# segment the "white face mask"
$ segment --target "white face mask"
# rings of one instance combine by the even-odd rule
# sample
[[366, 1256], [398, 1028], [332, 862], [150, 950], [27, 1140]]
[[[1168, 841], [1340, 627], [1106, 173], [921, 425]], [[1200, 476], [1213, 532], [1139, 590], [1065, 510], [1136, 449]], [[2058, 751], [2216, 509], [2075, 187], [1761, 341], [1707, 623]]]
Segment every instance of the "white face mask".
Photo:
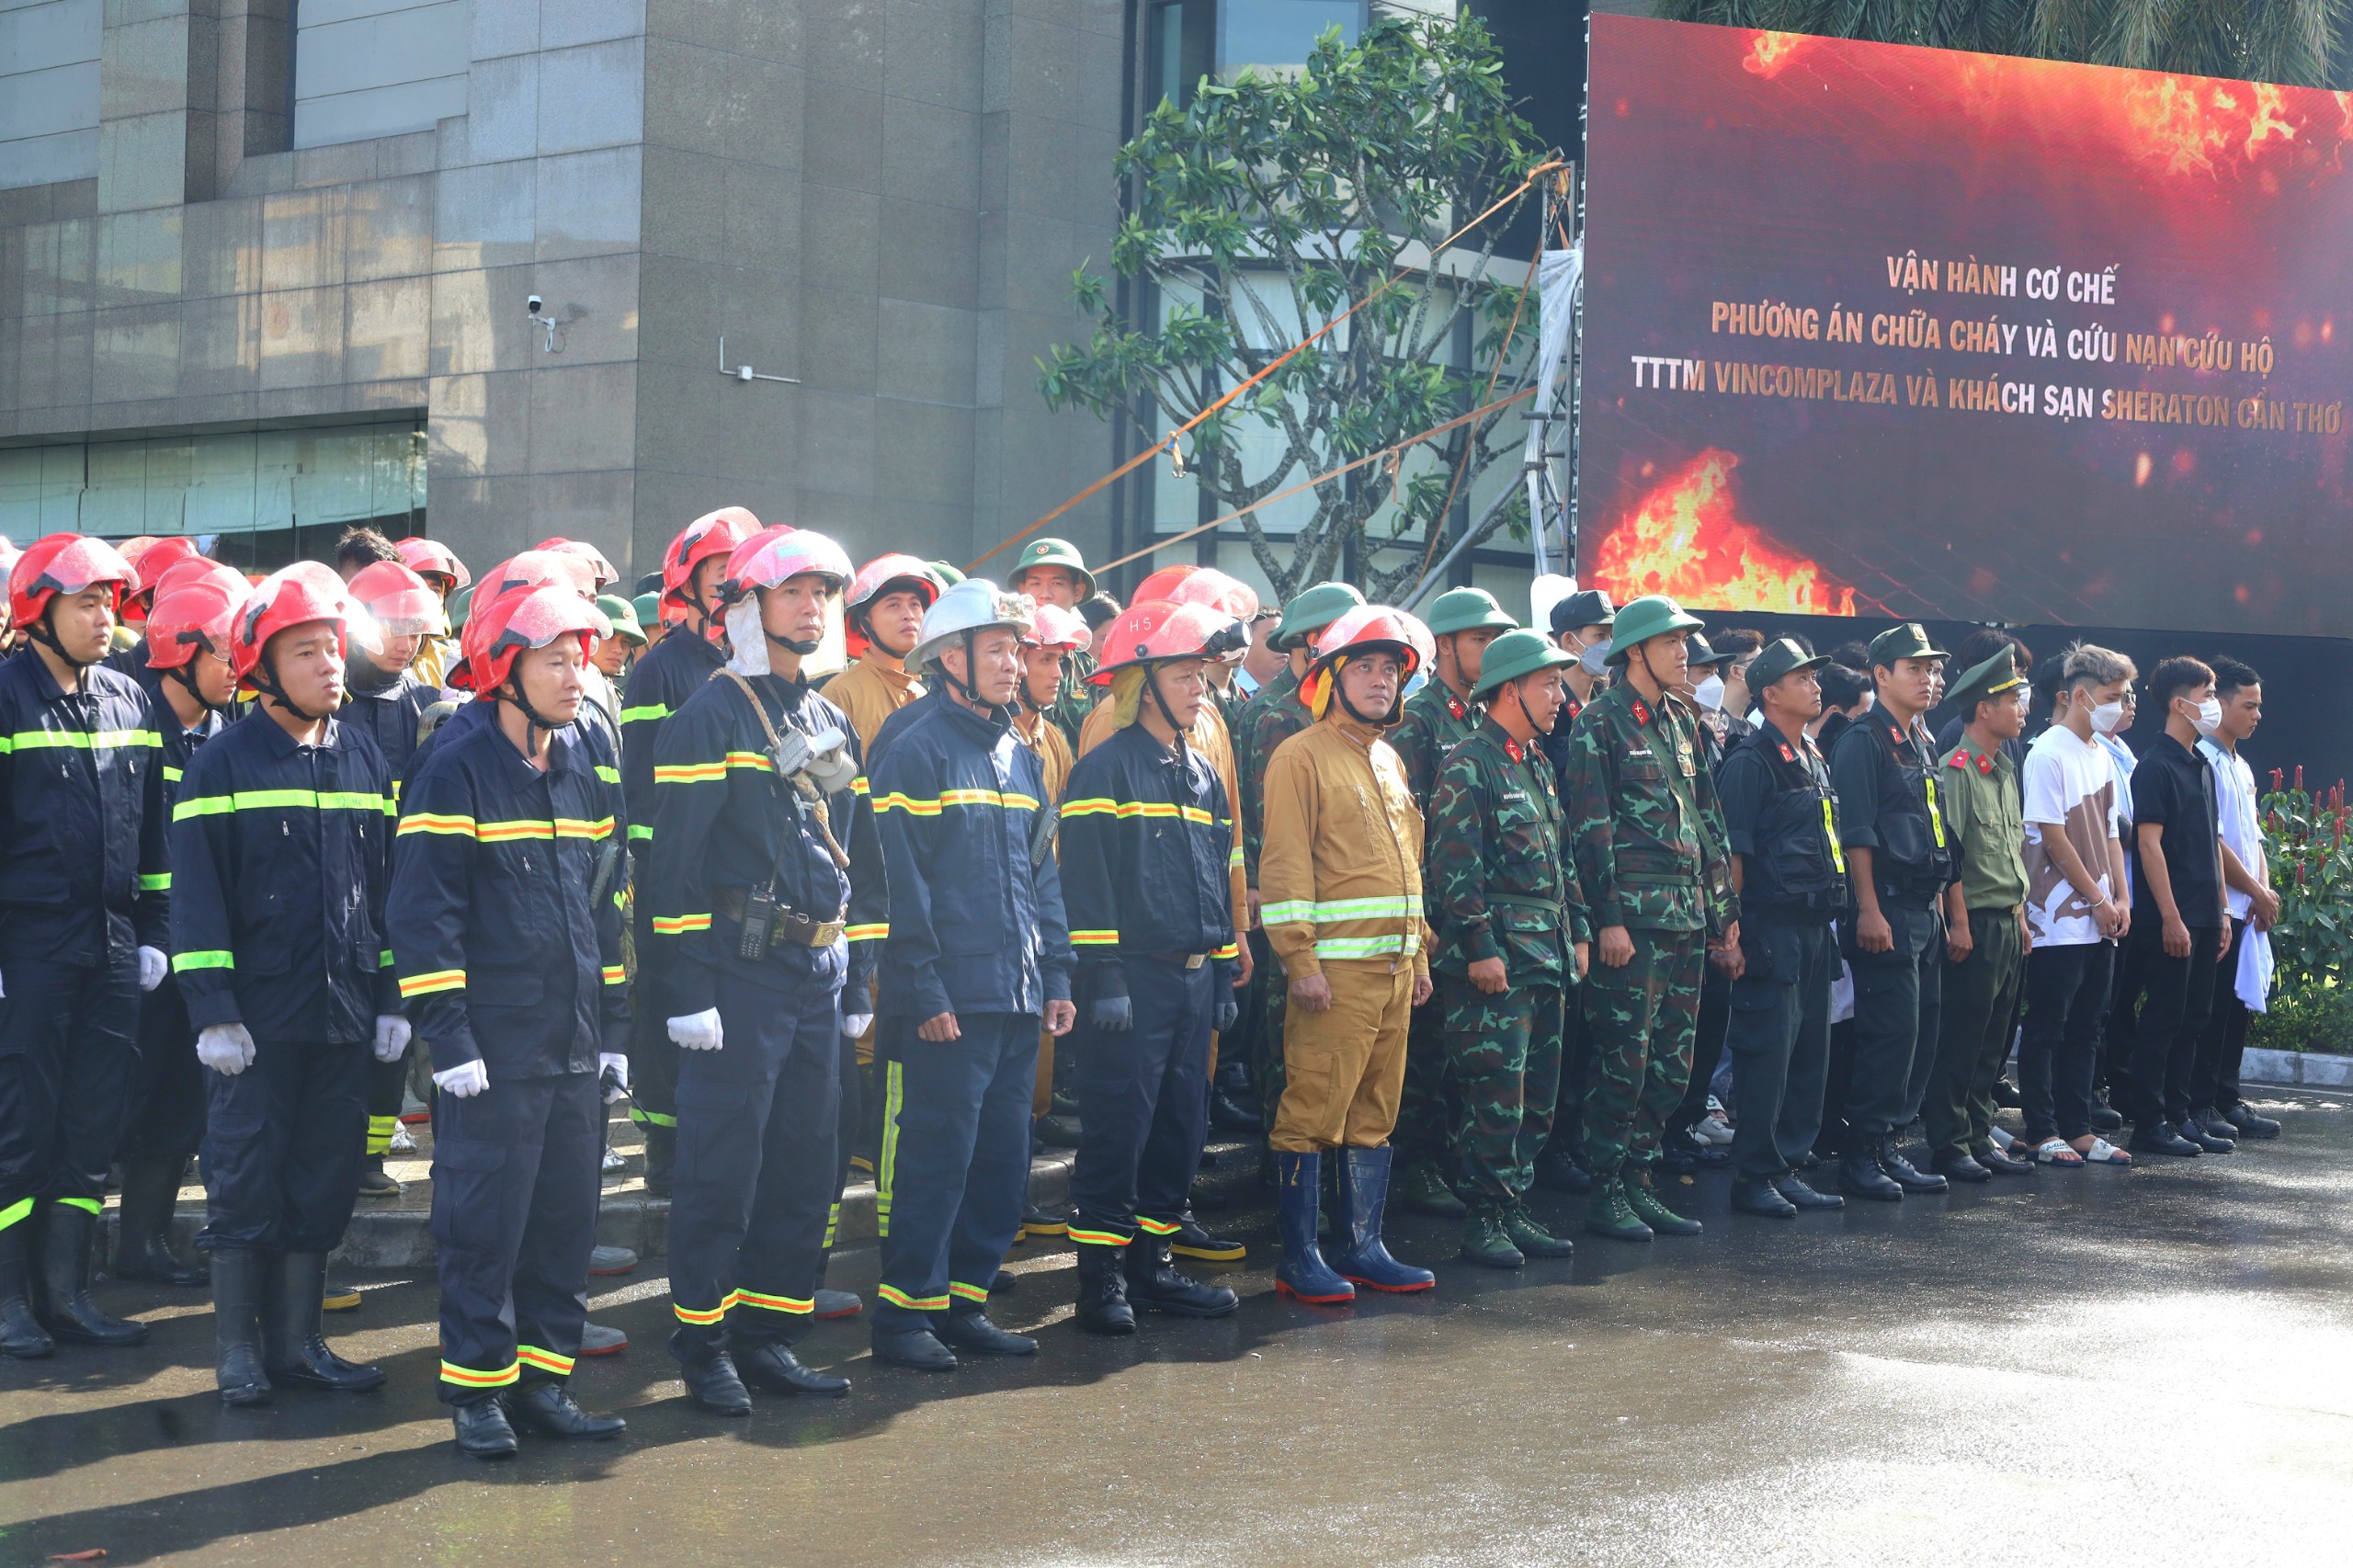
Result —
[[2200, 703], [2193, 722], [2198, 733], [2202, 737], [2211, 737], [2219, 728], [2222, 719], [2222, 706], [2218, 699], [2210, 697]]
[[1704, 710], [1711, 711], [1719, 710], [1722, 707], [1725, 683], [1720, 676], [1712, 674], [1695, 686], [1694, 694], [1696, 702]]
[[1581, 668], [1590, 676], [1600, 676], [1608, 673], [1608, 649], [1605, 643], [1597, 642], [1584, 645], [1579, 651], [1578, 661]]
[[2125, 710], [2124, 704], [2119, 700], [2096, 705], [2091, 710], [2090, 722], [2096, 733], [2102, 734], [2114, 734], [2123, 724]]

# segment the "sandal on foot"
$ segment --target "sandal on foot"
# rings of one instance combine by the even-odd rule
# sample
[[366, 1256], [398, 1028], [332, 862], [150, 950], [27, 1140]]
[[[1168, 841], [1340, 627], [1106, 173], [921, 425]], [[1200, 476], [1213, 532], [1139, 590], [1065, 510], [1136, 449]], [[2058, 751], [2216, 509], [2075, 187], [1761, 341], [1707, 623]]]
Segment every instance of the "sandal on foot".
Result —
[[2082, 1152], [2083, 1162], [2092, 1164], [2105, 1164], [2128, 1166], [2134, 1163], [2130, 1153], [2112, 1144], [2103, 1138], [2095, 1137], [2092, 1149]]
[[2086, 1163], [2085, 1156], [2062, 1139], [2054, 1137], [2039, 1144], [2033, 1152], [2038, 1163], [2079, 1168]]

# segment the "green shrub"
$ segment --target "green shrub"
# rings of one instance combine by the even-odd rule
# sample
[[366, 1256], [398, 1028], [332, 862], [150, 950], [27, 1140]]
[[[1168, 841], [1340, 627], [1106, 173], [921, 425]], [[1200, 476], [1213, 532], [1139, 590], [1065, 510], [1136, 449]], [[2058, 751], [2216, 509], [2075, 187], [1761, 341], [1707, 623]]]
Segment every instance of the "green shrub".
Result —
[[2333, 1054], [2353, 1054], [2353, 992], [2339, 986], [2313, 986], [2282, 991], [2276, 988], [2269, 1001], [2269, 1011], [2250, 1016], [2247, 1043], [2249, 1048]]
[[2272, 886], [2281, 895], [2280, 915], [2271, 933], [2275, 963], [2275, 993], [2305, 993], [2353, 985], [2353, 846], [2348, 846], [2348, 815], [2343, 781], [2318, 794], [2306, 793], [2300, 767], [2291, 784], [2283, 789], [2280, 770], [2271, 770], [2272, 790], [2262, 797], [2261, 809]]

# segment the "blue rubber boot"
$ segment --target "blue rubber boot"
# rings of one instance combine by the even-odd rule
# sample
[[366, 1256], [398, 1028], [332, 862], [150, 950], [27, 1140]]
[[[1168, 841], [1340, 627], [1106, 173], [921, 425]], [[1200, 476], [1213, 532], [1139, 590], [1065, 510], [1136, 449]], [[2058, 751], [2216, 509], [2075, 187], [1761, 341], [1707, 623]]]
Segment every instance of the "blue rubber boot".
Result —
[[1337, 1304], [1354, 1301], [1354, 1287], [1324, 1263], [1317, 1244], [1316, 1233], [1321, 1180], [1321, 1155], [1315, 1153], [1302, 1153], [1276, 1151], [1277, 1189], [1283, 1255], [1275, 1273], [1277, 1291], [1312, 1304]]
[[1385, 1292], [1410, 1292], [1432, 1289], [1436, 1282], [1432, 1272], [1403, 1265], [1387, 1252], [1381, 1235], [1392, 1154], [1390, 1147], [1375, 1148], [1343, 1147], [1336, 1152], [1340, 1164], [1335, 1227], [1346, 1248], [1333, 1265], [1343, 1277], [1357, 1284]]

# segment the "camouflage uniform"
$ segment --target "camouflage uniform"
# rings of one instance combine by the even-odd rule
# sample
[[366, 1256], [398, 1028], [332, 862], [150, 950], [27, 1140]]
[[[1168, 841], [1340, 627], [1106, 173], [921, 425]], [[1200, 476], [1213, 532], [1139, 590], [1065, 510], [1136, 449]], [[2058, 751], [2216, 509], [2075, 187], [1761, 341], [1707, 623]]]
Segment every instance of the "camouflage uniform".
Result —
[[[1489, 722], [1449, 755], [1439, 770], [1429, 808], [1425, 889], [1437, 942], [1434, 960], [1442, 999], [1445, 1050], [1464, 1104], [1456, 1124], [1461, 1192], [1472, 1205], [1505, 1212], [1518, 1205], [1533, 1181], [1535, 1159], [1552, 1128], [1563, 1062], [1564, 991], [1576, 983], [1570, 947], [1591, 938], [1585, 905], [1562, 852], [1563, 814], [1546, 757]], [[1510, 988], [1495, 994], [1479, 991], [1467, 978], [1472, 961], [1502, 959]]]
[[1097, 667], [1097, 662], [1087, 651], [1074, 651], [1066, 657], [1055, 699], [1046, 710], [1049, 719], [1062, 730], [1074, 752], [1078, 749], [1081, 729], [1102, 692], [1086, 682]]
[[1692, 710], [1673, 696], [1655, 707], [1624, 683], [1596, 697], [1586, 707], [1569, 742], [1566, 807], [1574, 867], [1596, 935], [1609, 926], [1626, 926], [1634, 949], [1631, 961], [1613, 970], [1597, 956], [1584, 990], [1584, 1010], [1596, 1060], [1584, 1110], [1587, 1162], [1597, 1181], [1620, 1175], [1626, 1163], [1646, 1165], [1656, 1156], [1660, 1131], [1686, 1089], [1696, 1029], [1707, 936], [1723, 934], [1736, 918], [1712, 778], [1701, 766]]
[[[1263, 835], [1262, 783], [1268, 760], [1280, 744], [1305, 728], [1313, 718], [1299, 698], [1300, 680], [1286, 664], [1244, 706], [1233, 733], [1237, 756], [1246, 886], [1256, 890]], [[1257, 1022], [1251, 1037], [1250, 1072], [1260, 1098], [1265, 1125], [1271, 1129], [1283, 1089], [1282, 1036], [1288, 985], [1263, 933], [1254, 928], [1245, 937], [1252, 943], [1254, 973], [1243, 1006], [1257, 1008]]]
[[[1406, 1072], [1397, 1127], [1391, 1140], [1401, 1167], [1429, 1162], [1442, 1170], [1451, 1170], [1449, 1130], [1460, 1121], [1462, 1104], [1446, 1038], [1443, 998], [1437, 996], [1415, 1012], [1409, 1034]], [[1457, 746], [1478, 732], [1484, 715], [1482, 704], [1460, 698], [1435, 676], [1403, 705], [1403, 719], [1386, 736], [1404, 764], [1412, 796], [1427, 819], [1439, 770]]]

